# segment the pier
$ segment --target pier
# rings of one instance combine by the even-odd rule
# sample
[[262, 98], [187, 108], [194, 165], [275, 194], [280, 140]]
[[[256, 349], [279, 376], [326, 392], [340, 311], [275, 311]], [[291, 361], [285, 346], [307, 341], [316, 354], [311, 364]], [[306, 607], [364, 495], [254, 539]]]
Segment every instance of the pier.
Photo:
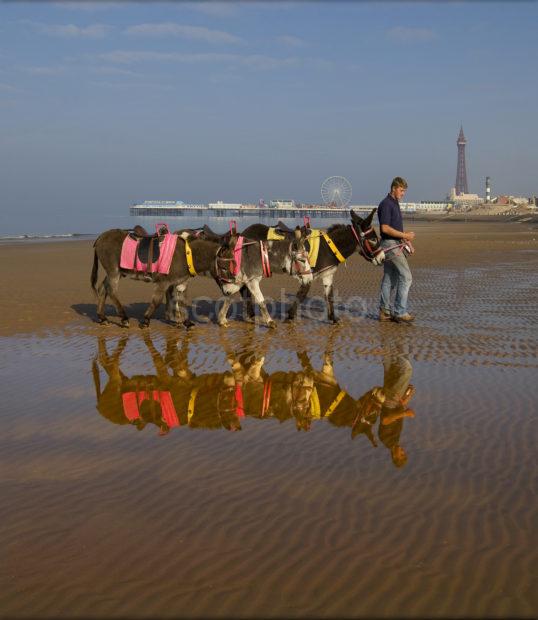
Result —
[[239, 218], [243, 216], [252, 216], [262, 218], [278, 219], [285, 218], [300, 218], [305, 216], [313, 218], [325, 218], [329, 219], [340, 218], [348, 218], [350, 209], [360, 212], [365, 212], [377, 207], [377, 205], [354, 205], [344, 208], [337, 208], [318, 206], [306, 206], [291, 208], [282, 208], [250, 206], [230, 207], [212, 207], [205, 205], [195, 205], [183, 204], [167, 206], [163, 204], [157, 205], [140, 204], [130, 206], [130, 216], [156, 216], [183, 217], [181, 216]]

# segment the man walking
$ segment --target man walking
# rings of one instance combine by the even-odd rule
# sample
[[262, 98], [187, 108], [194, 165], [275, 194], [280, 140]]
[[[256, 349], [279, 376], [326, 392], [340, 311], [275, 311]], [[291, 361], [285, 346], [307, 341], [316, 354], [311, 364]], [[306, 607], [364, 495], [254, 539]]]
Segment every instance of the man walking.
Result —
[[386, 321], [392, 320], [399, 323], [411, 323], [415, 317], [407, 312], [407, 302], [408, 294], [412, 281], [412, 277], [403, 246], [390, 251], [391, 247], [398, 246], [406, 241], [412, 241], [415, 237], [415, 232], [403, 232], [403, 222], [399, 202], [403, 197], [408, 186], [406, 180], [400, 177], [396, 177], [392, 181], [390, 193], [380, 203], [377, 212], [381, 234], [381, 247], [385, 250], [384, 273], [381, 285], [379, 321]]

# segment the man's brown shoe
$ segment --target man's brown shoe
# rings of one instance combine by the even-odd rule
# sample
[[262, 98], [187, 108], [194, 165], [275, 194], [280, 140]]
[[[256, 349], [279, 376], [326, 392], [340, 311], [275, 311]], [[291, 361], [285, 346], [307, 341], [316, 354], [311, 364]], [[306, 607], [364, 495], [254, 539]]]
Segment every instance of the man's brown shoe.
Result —
[[408, 314], [410, 313], [406, 313], [402, 315], [394, 315], [392, 318], [393, 321], [399, 323], [410, 323], [414, 321], [415, 319], [414, 315]]
[[392, 315], [390, 313], [383, 309], [382, 308], [379, 312], [379, 321], [383, 322], [388, 321], [390, 321], [392, 319]]

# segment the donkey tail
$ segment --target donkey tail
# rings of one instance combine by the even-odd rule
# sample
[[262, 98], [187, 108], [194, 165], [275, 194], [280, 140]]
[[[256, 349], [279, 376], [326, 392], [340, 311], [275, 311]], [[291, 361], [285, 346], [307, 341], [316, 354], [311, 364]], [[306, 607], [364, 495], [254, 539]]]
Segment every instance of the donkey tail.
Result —
[[94, 257], [93, 266], [91, 274], [91, 286], [95, 294], [97, 295], [96, 282], [97, 282], [98, 272], [98, 259], [96, 251], [94, 249]]

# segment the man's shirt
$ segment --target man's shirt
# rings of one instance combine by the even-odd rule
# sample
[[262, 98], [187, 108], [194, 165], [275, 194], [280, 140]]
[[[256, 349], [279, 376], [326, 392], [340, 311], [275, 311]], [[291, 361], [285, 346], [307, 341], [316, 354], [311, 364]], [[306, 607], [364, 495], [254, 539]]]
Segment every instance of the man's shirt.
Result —
[[[380, 226], [383, 224], [387, 224], [396, 230], [403, 232], [403, 222], [399, 202], [389, 193], [381, 202], [378, 207], [377, 214]], [[384, 233], [381, 230], [381, 239], [388, 239], [399, 240], [392, 236]]]

